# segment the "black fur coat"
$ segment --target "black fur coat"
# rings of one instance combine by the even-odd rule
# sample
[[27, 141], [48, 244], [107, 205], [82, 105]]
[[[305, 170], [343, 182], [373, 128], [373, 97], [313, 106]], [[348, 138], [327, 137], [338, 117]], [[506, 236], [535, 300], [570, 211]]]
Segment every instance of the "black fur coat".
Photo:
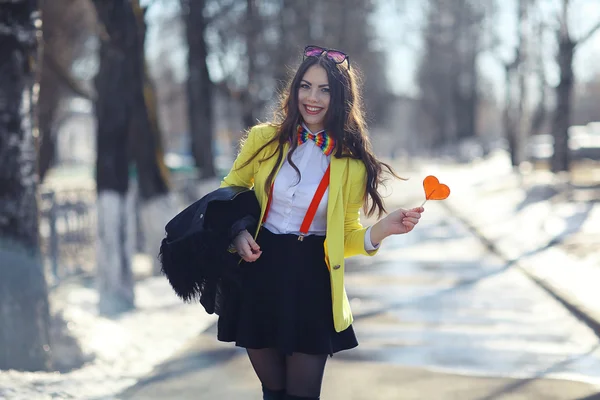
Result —
[[186, 302], [199, 301], [208, 313], [219, 315], [219, 338], [229, 340], [235, 325], [239, 299], [240, 271], [240, 258], [237, 254], [229, 252], [228, 248], [235, 236], [245, 228], [253, 234], [260, 217], [260, 207], [253, 190], [242, 187], [224, 187], [211, 192], [192, 204], [173, 218], [165, 227], [166, 235], [161, 244], [159, 256], [163, 273], [167, 278], [177, 295]]

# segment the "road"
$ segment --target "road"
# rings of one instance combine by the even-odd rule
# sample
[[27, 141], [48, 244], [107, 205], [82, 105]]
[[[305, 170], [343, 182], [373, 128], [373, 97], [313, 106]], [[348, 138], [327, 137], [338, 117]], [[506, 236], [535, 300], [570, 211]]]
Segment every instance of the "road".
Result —
[[[410, 234], [386, 239], [381, 250], [374, 258], [356, 257], [348, 261], [346, 283], [355, 317], [354, 327], [360, 343], [358, 348], [334, 355], [327, 364], [322, 399], [462, 399], [593, 399], [600, 390], [600, 343], [597, 336], [549, 295], [516, 269], [492, 255], [461, 223], [438, 204], [431, 203], [417, 229]], [[261, 399], [260, 387], [243, 350], [216, 341], [214, 328], [205, 332], [174, 357], [156, 369], [153, 374], [125, 392], [120, 398], [134, 400], [175, 399]]]

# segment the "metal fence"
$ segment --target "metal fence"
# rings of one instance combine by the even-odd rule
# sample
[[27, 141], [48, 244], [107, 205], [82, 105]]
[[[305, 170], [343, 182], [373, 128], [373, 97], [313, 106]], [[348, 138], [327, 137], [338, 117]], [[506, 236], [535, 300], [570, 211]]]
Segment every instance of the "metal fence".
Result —
[[[97, 221], [96, 192], [95, 188], [60, 189], [41, 188], [40, 197], [40, 244], [45, 267], [50, 287], [57, 285], [65, 279], [77, 275], [94, 273], [96, 263], [96, 238]], [[173, 180], [173, 192], [180, 210], [199, 198], [202, 185], [196, 178], [186, 177]], [[144, 234], [138, 214], [136, 220], [138, 228], [135, 243], [135, 250], [142, 253], [144, 246]], [[135, 207], [137, 212], [141, 207]]]
[[95, 257], [96, 201], [96, 194], [94, 190], [85, 189], [44, 190], [40, 196], [40, 231], [41, 249], [48, 275], [55, 283], [68, 276], [83, 272], [92, 268]]

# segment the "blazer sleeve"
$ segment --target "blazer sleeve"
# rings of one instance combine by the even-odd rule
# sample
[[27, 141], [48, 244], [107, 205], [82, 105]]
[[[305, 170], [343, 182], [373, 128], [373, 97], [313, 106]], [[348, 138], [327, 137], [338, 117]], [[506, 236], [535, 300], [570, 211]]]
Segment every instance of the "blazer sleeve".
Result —
[[252, 188], [254, 184], [254, 170], [255, 160], [242, 167], [254, 154], [257, 150], [257, 135], [259, 135], [259, 127], [256, 126], [251, 128], [246, 138], [243, 142], [239, 153], [235, 160], [231, 169], [221, 182], [220, 187], [233, 186], [240, 186], [250, 188]]
[[365, 235], [369, 228], [364, 228], [360, 221], [360, 210], [364, 203], [364, 197], [366, 192], [367, 180], [366, 168], [362, 162], [358, 162], [359, 167], [356, 172], [351, 174], [351, 184], [348, 203], [345, 214], [344, 229], [344, 256], [345, 258], [357, 255], [361, 255], [374, 256], [378, 251], [379, 247], [371, 251], [365, 250]]

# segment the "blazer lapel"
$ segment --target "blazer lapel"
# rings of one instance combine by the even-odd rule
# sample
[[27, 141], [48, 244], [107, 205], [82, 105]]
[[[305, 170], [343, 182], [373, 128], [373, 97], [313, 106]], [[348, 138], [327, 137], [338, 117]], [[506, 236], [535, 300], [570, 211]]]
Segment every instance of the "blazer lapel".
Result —
[[333, 211], [335, 208], [338, 197], [342, 184], [343, 175], [347, 164], [346, 158], [337, 158], [332, 155], [330, 163], [330, 176], [329, 193], [327, 213], [328, 220], [330, 220], [333, 215]]

